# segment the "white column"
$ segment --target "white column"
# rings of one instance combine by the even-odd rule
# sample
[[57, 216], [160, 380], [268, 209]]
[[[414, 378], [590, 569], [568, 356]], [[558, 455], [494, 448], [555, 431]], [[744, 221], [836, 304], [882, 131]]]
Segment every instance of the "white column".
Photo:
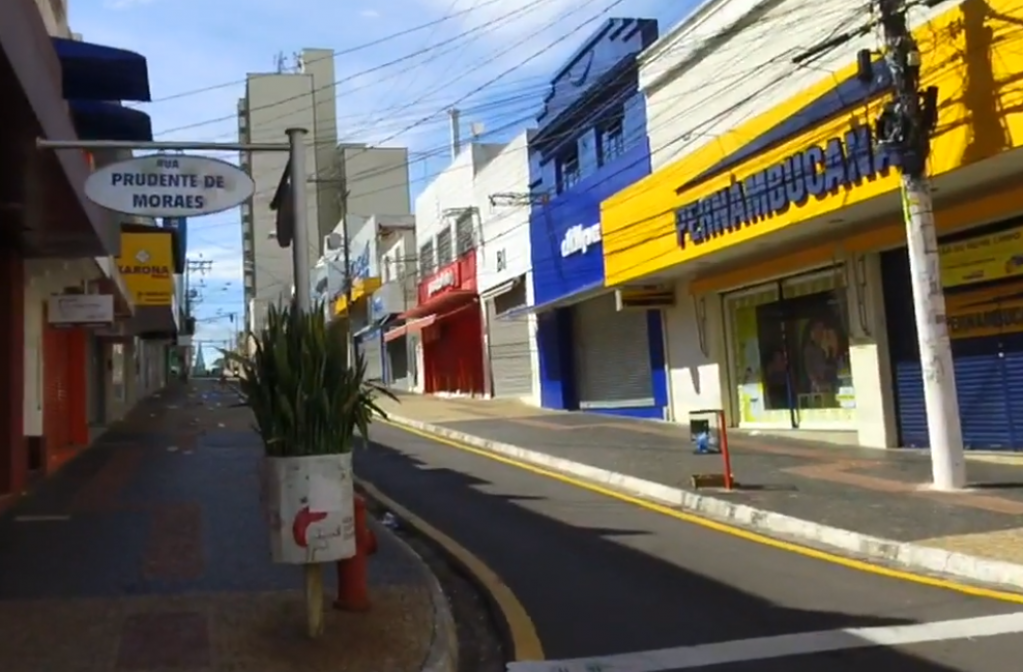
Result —
[[693, 298], [687, 281], [679, 281], [676, 285], [676, 306], [664, 311], [663, 333], [670, 404], [670, 417], [674, 422], [686, 424], [690, 411], [723, 408], [722, 381], [725, 364], [724, 335], [721, 326], [720, 301], [716, 295]]
[[846, 261], [847, 297], [850, 349], [850, 365], [856, 397], [856, 419], [858, 443], [865, 447], [884, 448], [897, 447], [898, 437], [894, 397], [894, 386], [890, 359], [884, 308], [882, 278], [879, 253], [861, 255], [850, 255]]

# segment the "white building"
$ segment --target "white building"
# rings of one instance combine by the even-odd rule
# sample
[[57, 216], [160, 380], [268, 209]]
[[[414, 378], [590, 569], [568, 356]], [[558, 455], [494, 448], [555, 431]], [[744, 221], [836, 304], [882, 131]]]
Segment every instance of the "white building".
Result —
[[476, 250], [477, 286], [483, 306], [484, 326], [484, 352], [487, 359], [487, 387], [493, 396], [519, 398], [537, 405], [539, 363], [535, 339], [536, 325], [535, 316], [520, 310], [533, 304], [533, 286], [530, 241], [530, 217], [528, 141], [533, 132], [527, 130], [510, 142], [477, 173], [473, 182], [474, 206], [479, 217], [480, 236]]

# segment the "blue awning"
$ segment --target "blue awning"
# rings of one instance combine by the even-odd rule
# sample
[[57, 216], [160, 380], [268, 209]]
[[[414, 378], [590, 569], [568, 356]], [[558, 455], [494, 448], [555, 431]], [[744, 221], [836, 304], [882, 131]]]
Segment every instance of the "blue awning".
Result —
[[69, 104], [73, 121], [79, 138], [83, 140], [148, 141], [153, 141], [152, 123], [149, 115], [138, 110], [127, 108], [117, 103], [82, 100], [69, 100]]
[[52, 41], [62, 68], [63, 97], [68, 100], [115, 101], [130, 101], [147, 102], [151, 101], [147, 62], [145, 57], [135, 52], [92, 43], [53, 37]]
[[539, 304], [517, 307], [497, 315], [497, 319], [506, 319], [544, 312], [574, 304], [602, 294], [608, 291], [602, 281], [589, 284], [570, 294]]

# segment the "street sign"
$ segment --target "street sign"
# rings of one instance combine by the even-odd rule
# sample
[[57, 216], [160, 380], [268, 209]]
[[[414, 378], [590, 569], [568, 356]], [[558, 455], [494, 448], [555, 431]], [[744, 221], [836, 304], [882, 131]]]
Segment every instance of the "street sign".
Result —
[[252, 196], [255, 186], [253, 179], [239, 167], [221, 160], [200, 156], [165, 154], [156, 154], [115, 163], [99, 169], [90, 175], [84, 188], [89, 200], [107, 209], [124, 214], [154, 217], [191, 217], [215, 213], [238, 206]]

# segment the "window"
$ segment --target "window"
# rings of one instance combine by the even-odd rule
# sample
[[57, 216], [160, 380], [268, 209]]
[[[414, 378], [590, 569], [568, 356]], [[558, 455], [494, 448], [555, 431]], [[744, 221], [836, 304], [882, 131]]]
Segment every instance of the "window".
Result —
[[437, 263], [439, 268], [451, 263], [454, 259], [454, 253], [452, 235], [450, 227], [446, 227], [436, 236]]
[[423, 278], [432, 274], [435, 268], [434, 251], [434, 246], [432, 242], [428, 242], [420, 247], [419, 254], [419, 264]]
[[566, 151], [558, 161], [558, 175], [559, 193], [571, 189], [581, 178], [578, 150], [574, 145], [571, 149]]
[[457, 254], [459, 257], [475, 248], [474, 223], [474, 212], [470, 211], [460, 215], [456, 222]]
[[617, 117], [612, 121], [604, 125], [599, 135], [600, 147], [600, 164], [604, 165], [612, 161], [622, 155], [625, 150], [625, 142], [622, 117]]

